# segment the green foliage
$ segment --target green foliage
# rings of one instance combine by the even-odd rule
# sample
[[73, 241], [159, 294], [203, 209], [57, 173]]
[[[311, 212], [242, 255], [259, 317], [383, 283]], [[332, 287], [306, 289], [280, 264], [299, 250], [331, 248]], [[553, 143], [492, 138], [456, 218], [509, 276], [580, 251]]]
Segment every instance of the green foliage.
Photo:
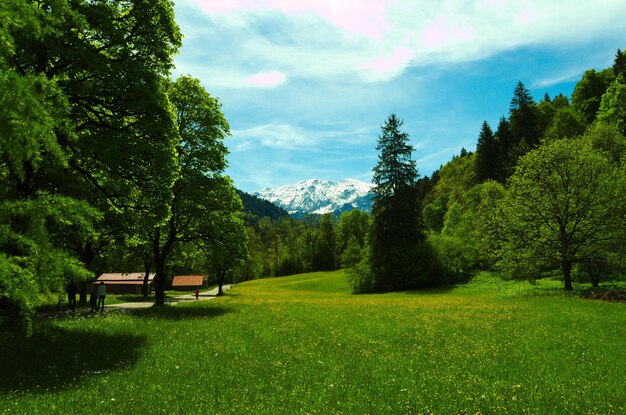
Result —
[[612, 68], [615, 77], [622, 76], [626, 77], [626, 52], [617, 49]]
[[444, 217], [446, 205], [444, 201], [445, 197], [438, 197], [430, 203], [426, 204], [423, 209], [423, 217], [424, 223], [427, 229], [432, 232], [441, 232], [444, 225]]
[[39, 168], [45, 158], [47, 163], [55, 163], [62, 166], [66, 165], [66, 157], [58, 143], [54, 133], [55, 129], [60, 128], [68, 108], [65, 98], [54, 82], [48, 80], [43, 76], [30, 75], [22, 76], [13, 71], [0, 71], [0, 157], [8, 175], [6, 183], [13, 188], [2, 189], [4, 194], [10, 197], [19, 197], [28, 196], [28, 192], [21, 186], [31, 180], [32, 176]]
[[428, 236], [428, 242], [433, 248], [442, 266], [450, 272], [459, 275], [472, 269], [476, 257], [473, 248], [468, 239], [442, 234], [433, 234]]
[[346, 269], [347, 280], [351, 287], [353, 293], [358, 294], [372, 293], [378, 291], [380, 284], [376, 275], [372, 271], [371, 265], [372, 261], [371, 254], [372, 256], [371, 246], [367, 243], [361, 250], [360, 255], [360, 261], [356, 262], [352, 267]]
[[371, 225], [370, 216], [365, 212], [355, 209], [341, 214], [338, 220], [336, 228], [336, 244], [338, 256], [341, 256], [350, 244], [350, 241], [354, 238], [357, 244], [362, 247], [365, 243], [366, 237]]
[[272, 219], [278, 219], [289, 216], [288, 212], [275, 204], [251, 194], [238, 190], [237, 192], [242, 201], [245, 213], [260, 217], [266, 216]]
[[361, 260], [362, 245], [355, 236], [351, 236], [345, 249], [341, 255], [340, 260], [340, 264], [342, 268], [346, 269], [355, 267]]
[[409, 137], [407, 133], [400, 131], [403, 123], [395, 114], [391, 114], [385, 123], [382, 127], [382, 135], [379, 137], [376, 149], [379, 151], [379, 159], [373, 170], [374, 174], [373, 179], [374, 186], [375, 201], [384, 203], [389, 199], [397, 198], [402, 194], [406, 194], [406, 189], [412, 187], [415, 183], [418, 177], [417, 170], [415, 166], [415, 162], [412, 158], [413, 147], [409, 143]]
[[439, 198], [446, 200], [446, 211], [448, 206], [457, 201], [463, 202], [465, 192], [476, 183], [476, 155], [471, 155], [464, 157], [459, 157], [450, 161], [439, 170], [439, 179], [434, 189], [434, 195]]
[[572, 96], [572, 105], [575, 110], [581, 114], [586, 125], [590, 125], [595, 119], [601, 103], [602, 97], [609, 86], [615, 78], [613, 71], [608, 69], [598, 72], [592, 69], [585, 72], [582, 78], [575, 86]]
[[602, 122], [596, 122], [585, 133], [584, 138], [591, 146], [595, 150], [601, 153], [614, 166], [619, 167], [625, 162], [624, 157], [626, 154], [626, 137], [620, 132], [616, 126]]
[[476, 187], [476, 189], [479, 193], [480, 201], [476, 207], [474, 214], [470, 218], [473, 227], [471, 235], [477, 255], [477, 261], [482, 262], [482, 266], [487, 269], [492, 269], [498, 259], [498, 243], [502, 238], [503, 229], [502, 222], [499, 217], [497, 207], [506, 194], [506, 189], [500, 183], [493, 181], [488, 181]]
[[314, 248], [312, 262], [313, 269], [321, 271], [329, 271], [337, 268], [336, 251], [336, 239], [334, 227], [332, 221], [332, 214], [329, 213], [324, 215], [321, 220], [318, 230], [317, 237], [314, 244]]
[[66, 232], [68, 227], [79, 227], [85, 233], [92, 232], [91, 223], [99, 214], [87, 205], [73, 199], [56, 195], [40, 194], [33, 198], [16, 201], [4, 201], [0, 205], [0, 303], [8, 314], [9, 324], [13, 325], [26, 334], [30, 333], [34, 305], [39, 293], [62, 292], [67, 281], [71, 280], [78, 281], [88, 279], [91, 275], [75, 257], [63, 250], [55, 240]]
[[551, 124], [545, 133], [544, 137], [549, 140], [578, 137], [583, 134], [585, 130], [585, 126], [584, 122], [581, 118], [580, 114], [570, 107], [563, 107], [556, 112], [551, 122]]
[[238, 216], [243, 206], [230, 179], [222, 174], [226, 166], [227, 150], [223, 142], [230, 132], [228, 123], [221, 111], [221, 104], [201, 86], [199, 80], [184, 76], [168, 85], [167, 91], [176, 116], [176, 125], [180, 139], [176, 148], [176, 159], [180, 172], [173, 186], [173, 200], [170, 206], [172, 214], [165, 225], [153, 227], [150, 232], [155, 269], [155, 302], [163, 304], [166, 285], [166, 265], [169, 255], [178, 243], [192, 244], [204, 251], [206, 255], [214, 255], [212, 262], [222, 276], [233, 268], [237, 261], [246, 257], [246, 243], [243, 222]]
[[583, 140], [558, 140], [546, 144], [531, 152], [522, 159], [510, 181], [510, 188], [506, 197], [501, 200], [500, 209], [506, 233], [502, 249], [503, 264], [507, 267], [515, 266], [514, 272], [524, 269], [533, 274], [546, 267], [562, 269], [565, 289], [572, 290], [571, 271], [573, 265], [595, 255], [598, 250], [611, 250], [619, 238], [615, 231], [624, 227], [623, 211], [625, 188], [624, 172], [612, 168], [608, 160]]
[[495, 134], [495, 138], [498, 148], [499, 157], [497, 165], [497, 181], [504, 183], [507, 178], [511, 175], [514, 169], [514, 163], [510, 158], [510, 151], [513, 145], [513, 138], [511, 134], [510, 123], [505, 117], [501, 117]]
[[373, 223], [370, 239], [369, 269], [375, 278], [375, 290], [386, 291], [409, 289], [436, 284], [439, 277], [428, 266], [432, 264], [433, 253], [423, 242], [424, 238], [421, 206], [418, 202], [416, 182], [418, 176], [415, 163], [411, 158], [412, 147], [408, 143], [408, 134], [400, 131], [402, 123], [393, 113], [382, 127], [382, 134], [378, 139], [379, 160], [374, 169], [374, 185], [375, 201], [373, 209]]
[[540, 115], [530, 92], [520, 80], [514, 91], [510, 106], [509, 118], [511, 135], [513, 139], [513, 145], [516, 145], [525, 140], [530, 149], [537, 144], [542, 133]]
[[497, 178], [498, 154], [498, 147], [493, 133], [488, 123], [484, 121], [479, 135], [476, 150], [475, 163], [476, 175], [476, 179], [479, 183], [489, 179], [494, 180]]
[[608, 88], [602, 97], [597, 117], [598, 120], [613, 125], [624, 135], [626, 135], [626, 75], [619, 75], [615, 80]]

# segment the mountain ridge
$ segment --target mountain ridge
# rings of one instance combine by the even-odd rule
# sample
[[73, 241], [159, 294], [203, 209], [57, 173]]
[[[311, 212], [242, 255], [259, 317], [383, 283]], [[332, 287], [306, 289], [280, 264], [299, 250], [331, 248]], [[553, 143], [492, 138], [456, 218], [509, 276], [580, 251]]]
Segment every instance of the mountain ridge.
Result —
[[336, 182], [318, 179], [310, 179], [274, 188], [268, 188], [252, 193], [256, 196], [272, 202], [284, 209], [292, 215], [307, 213], [323, 214], [328, 213], [338, 213], [354, 209], [358, 209], [370, 212], [373, 203], [371, 192], [373, 185], [356, 179], [349, 178]]

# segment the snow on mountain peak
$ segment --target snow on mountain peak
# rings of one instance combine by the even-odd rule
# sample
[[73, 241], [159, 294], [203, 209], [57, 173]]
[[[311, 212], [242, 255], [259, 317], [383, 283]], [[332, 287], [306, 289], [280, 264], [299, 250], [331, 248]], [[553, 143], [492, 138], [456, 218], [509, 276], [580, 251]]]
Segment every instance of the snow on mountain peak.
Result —
[[309, 179], [295, 183], [275, 188], [269, 188], [253, 193], [257, 196], [270, 201], [285, 209], [290, 213], [317, 213], [321, 214], [357, 208], [366, 211], [371, 211], [372, 200], [370, 193], [373, 185], [356, 179], [345, 179], [337, 183], [325, 180]]

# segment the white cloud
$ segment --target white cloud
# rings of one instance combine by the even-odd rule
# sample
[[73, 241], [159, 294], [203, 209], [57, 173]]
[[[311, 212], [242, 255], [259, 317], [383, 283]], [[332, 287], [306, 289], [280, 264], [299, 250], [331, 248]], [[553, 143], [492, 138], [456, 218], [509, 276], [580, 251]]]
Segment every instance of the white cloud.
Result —
[[300, 127], [282, 123], [270, 123], [244, 129], [232, 130], [233, 139], [237, 142], [236, 148], [243, 150], [249, 148], [253, 142], [267, 148], [282, 149], [308, 149], [308, 151], [322, 151], [317, 147], [321, 145], [328, 147], [335, 145], [359, 146], [374, 143], [378, 134], [368, 127], [360, 128], [353, 128], [345, 126], [341, 129], [328, 129], [327, 127], [319, 126], [311, 131], [307, 131]]
[[[197, 12], [205, 14], [200, 24], [196, 15], [193, 22], [182, 21], [181, 26], [188, 42], [202, 42], [210, 67], [226, 76], [204, 81], [210, 84], [229, 87], [275, 87], [285, 82], [286, 77], [309, 78], [349, 77], [363, 81], [387, 81], [412, 66], [425, 66], [435, 63], [455, 63], [475, 60], [524, 45], [573, 43], [612, 31], [626, 31], [626, 21], [623, 17], [624, 0], [606, 0], [592, 3], [575, 0], [534, 1], [511, 0], [478, 0], [463, 2], [452, 0], [434, 0], [418, 2], [411, 0], [333, 0], [306, 0], [295, 1], [273, 0], [184, 0], [178, 8], [196, 7]], [[176, 60], [179, 67], [202, 57], [183, 54]]]
[[287, 78], [285, 74], [281, 72], [277, 71], [258, 73], [247, 78], [246, 83], [253, 86], [261, 88], [270, 88], [278, 86], [286, 82]]
[[301, 129], [287, 124], [265, 124], [246, 129], [236, 130], [232, 130], [232, 136], [237, 140], [245, 140], [249, 142], [257, 142], [261, 145], [268, 148], [291, 149], [297, 149], [310, 147], [314, 147], [317, 141]]

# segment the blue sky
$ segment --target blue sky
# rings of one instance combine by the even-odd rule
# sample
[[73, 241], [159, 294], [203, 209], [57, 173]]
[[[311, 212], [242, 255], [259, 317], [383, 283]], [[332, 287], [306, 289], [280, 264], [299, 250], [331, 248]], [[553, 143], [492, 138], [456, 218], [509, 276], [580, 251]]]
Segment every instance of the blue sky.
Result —
[[565, 0], [539, 1], [476, 0], [471, 1], [359, 0], [178, 0], [174, 9], [184, 37], [183, 46], [175, 60], [174, 76], [187, 74], [200, 79], [205, 88], [221, 101], [232, 132], [226, 143], [230, 151], [228, 173], [240, 189], [250, 192], [312, 178], [338, 181], [347, 177], [371, 181], [371, 170], [377, 160], [376, 143], [382, 125], [389, 114], [395, 113], [405, 121], [404, 130], [410, 135], [419, 172], [426, 176], [464, 148], [473, 151], [483, 119], [495, 129], [500, 116], [507, 114], [513, 90], [520, 79], [539, 101], [545, 93], [569, 95], [585, 70], [610, 67], [617, 48], [626, 49], [626, 0], [599, 0], [592, 2]]

